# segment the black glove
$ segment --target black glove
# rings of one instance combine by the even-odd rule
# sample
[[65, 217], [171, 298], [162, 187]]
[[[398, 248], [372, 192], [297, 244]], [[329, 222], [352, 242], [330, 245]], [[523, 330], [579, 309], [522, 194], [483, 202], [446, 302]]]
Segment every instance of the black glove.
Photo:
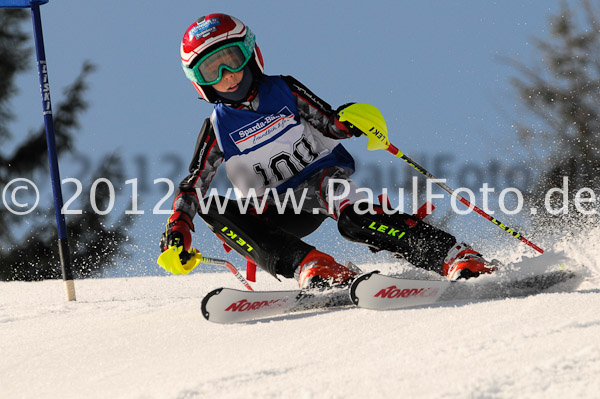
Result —
[[347, 103], [339, 107], [338, 107], [333, 116], [333, 125], [331, 130], [334, 135], [339, 137], [340, 135], [335, 133], [340, 132], [345, 135], [346, 138], [353, 137], [359, 137], [364, 134], [362, 131], [351, 124], [347, 121], [341, 122], [339, 119], [339, 114], [343, 109], [355, 103]]
[[168, 249], [170, 246], [183, 247], [183, 249], [179, 254], [182, 264], [186, 263], [191, 259], [192, 255], [188, 252], [191, 246], [192, 239], [190, 231], [194, 231], [194, 226], [190, 217], [186, 214], [180, 211], [175, 211], [170, 217], [165, 232], [163, 233], [159, 244], [162, 252]]

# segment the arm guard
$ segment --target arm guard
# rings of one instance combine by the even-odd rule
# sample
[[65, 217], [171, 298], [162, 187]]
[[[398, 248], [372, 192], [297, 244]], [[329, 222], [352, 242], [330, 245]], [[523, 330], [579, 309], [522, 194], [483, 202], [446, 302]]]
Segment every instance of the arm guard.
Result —
[[298, 109], [300, 116], [308, 122], [325, 136], [331, 138], [337, 139], [348, 138], [348, 133], [338, 128], [335, 124], [334, 118], [335, 112], [328, 103], [317, 96], [305, 86], [294, 78], [290, 76], [281, 76], [289, 87], [296, 98]]
[[218, 145], [215, 133], [210, 121], [207, 117], [198, 136], [193, 159], [189, 167], [189, 175], [180, 182], [173, 205], [174, 211], [179, 211], [183, 212], [193, 219], [198, 209], [199, 195], [204, 196], [207, 192], [210, 184], [219, 166], [223, 161], [224, 157]]

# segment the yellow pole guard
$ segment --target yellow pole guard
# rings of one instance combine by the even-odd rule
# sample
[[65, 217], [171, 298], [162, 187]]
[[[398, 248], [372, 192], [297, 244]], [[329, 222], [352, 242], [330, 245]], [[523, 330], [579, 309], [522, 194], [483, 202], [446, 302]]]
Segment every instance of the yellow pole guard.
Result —
[[355, 103], [343, 109], [338, 114], [338, 119], [342, 122], [348, 122], [360, 130], [367, 136], [368, 140], [367, 149], [372, 151], [377, 150], [389, 150], [391, 144], [388, 139], [388, 135], [387, 126], [384, 117], [376, 107], [369, 104], [359, 103]]
[[183, 247], [171, 246], [161, 254], [158, 259], [157, 262], [160, 266], [170, 273], [178, 275], [183, 274], [187, 274], [202, 262], [202, 255], [197, 250], [192, 248], [190, 251], [192, 258], [184, 264], [182, 264], [179, 255], [183, 249]]

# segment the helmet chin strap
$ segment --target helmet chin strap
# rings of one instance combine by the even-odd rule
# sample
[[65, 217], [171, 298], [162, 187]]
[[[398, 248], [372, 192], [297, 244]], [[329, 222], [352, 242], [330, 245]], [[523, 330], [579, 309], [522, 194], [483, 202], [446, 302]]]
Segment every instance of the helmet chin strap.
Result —
[[246, 100], [253, 83], [253, 75], [250, 68], [247, 66], [242, 70], [244, 71], [242, 79], [239, 86], [237, 90], [233, 92], [222, 92], [215, 89], [215, 91], [220, 98], [226, 103], [237, 103]]

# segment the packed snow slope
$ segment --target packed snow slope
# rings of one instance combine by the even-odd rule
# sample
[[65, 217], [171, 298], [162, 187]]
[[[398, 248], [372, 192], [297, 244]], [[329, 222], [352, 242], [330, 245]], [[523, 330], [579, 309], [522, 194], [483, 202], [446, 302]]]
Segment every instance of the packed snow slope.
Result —
[[[398, 397], [421, 398], [597, 398], [600, 391], [600, 242], [598, 235], [587, 237], [557, 245], [540, 258], [522, 260], [513, 270], [538, 269], [557, 262], [567, 264], [584, 278], [579, 287], [557, 287], [551, 291], [525, 298], [499, 298], [382, 312], [351, 308], [294, 314], [263, 321], [232, 325], [213, 324], [203, 319], [200, 310], [201, 297], [218, 286], [242, 287], [230, 273], [196, 273], [186, 276], [90, 279], [76, 282], [78, 302], [65, 303], [62, 281], [0, 283], [0, 398], [177, 398], [371, 398]], [[278, 281], [260, 272], [255, 289], [282, 289], [295, 287], [293, 281]], [[360, 265], [365, 269], [394, 270], [395, 264]]]

